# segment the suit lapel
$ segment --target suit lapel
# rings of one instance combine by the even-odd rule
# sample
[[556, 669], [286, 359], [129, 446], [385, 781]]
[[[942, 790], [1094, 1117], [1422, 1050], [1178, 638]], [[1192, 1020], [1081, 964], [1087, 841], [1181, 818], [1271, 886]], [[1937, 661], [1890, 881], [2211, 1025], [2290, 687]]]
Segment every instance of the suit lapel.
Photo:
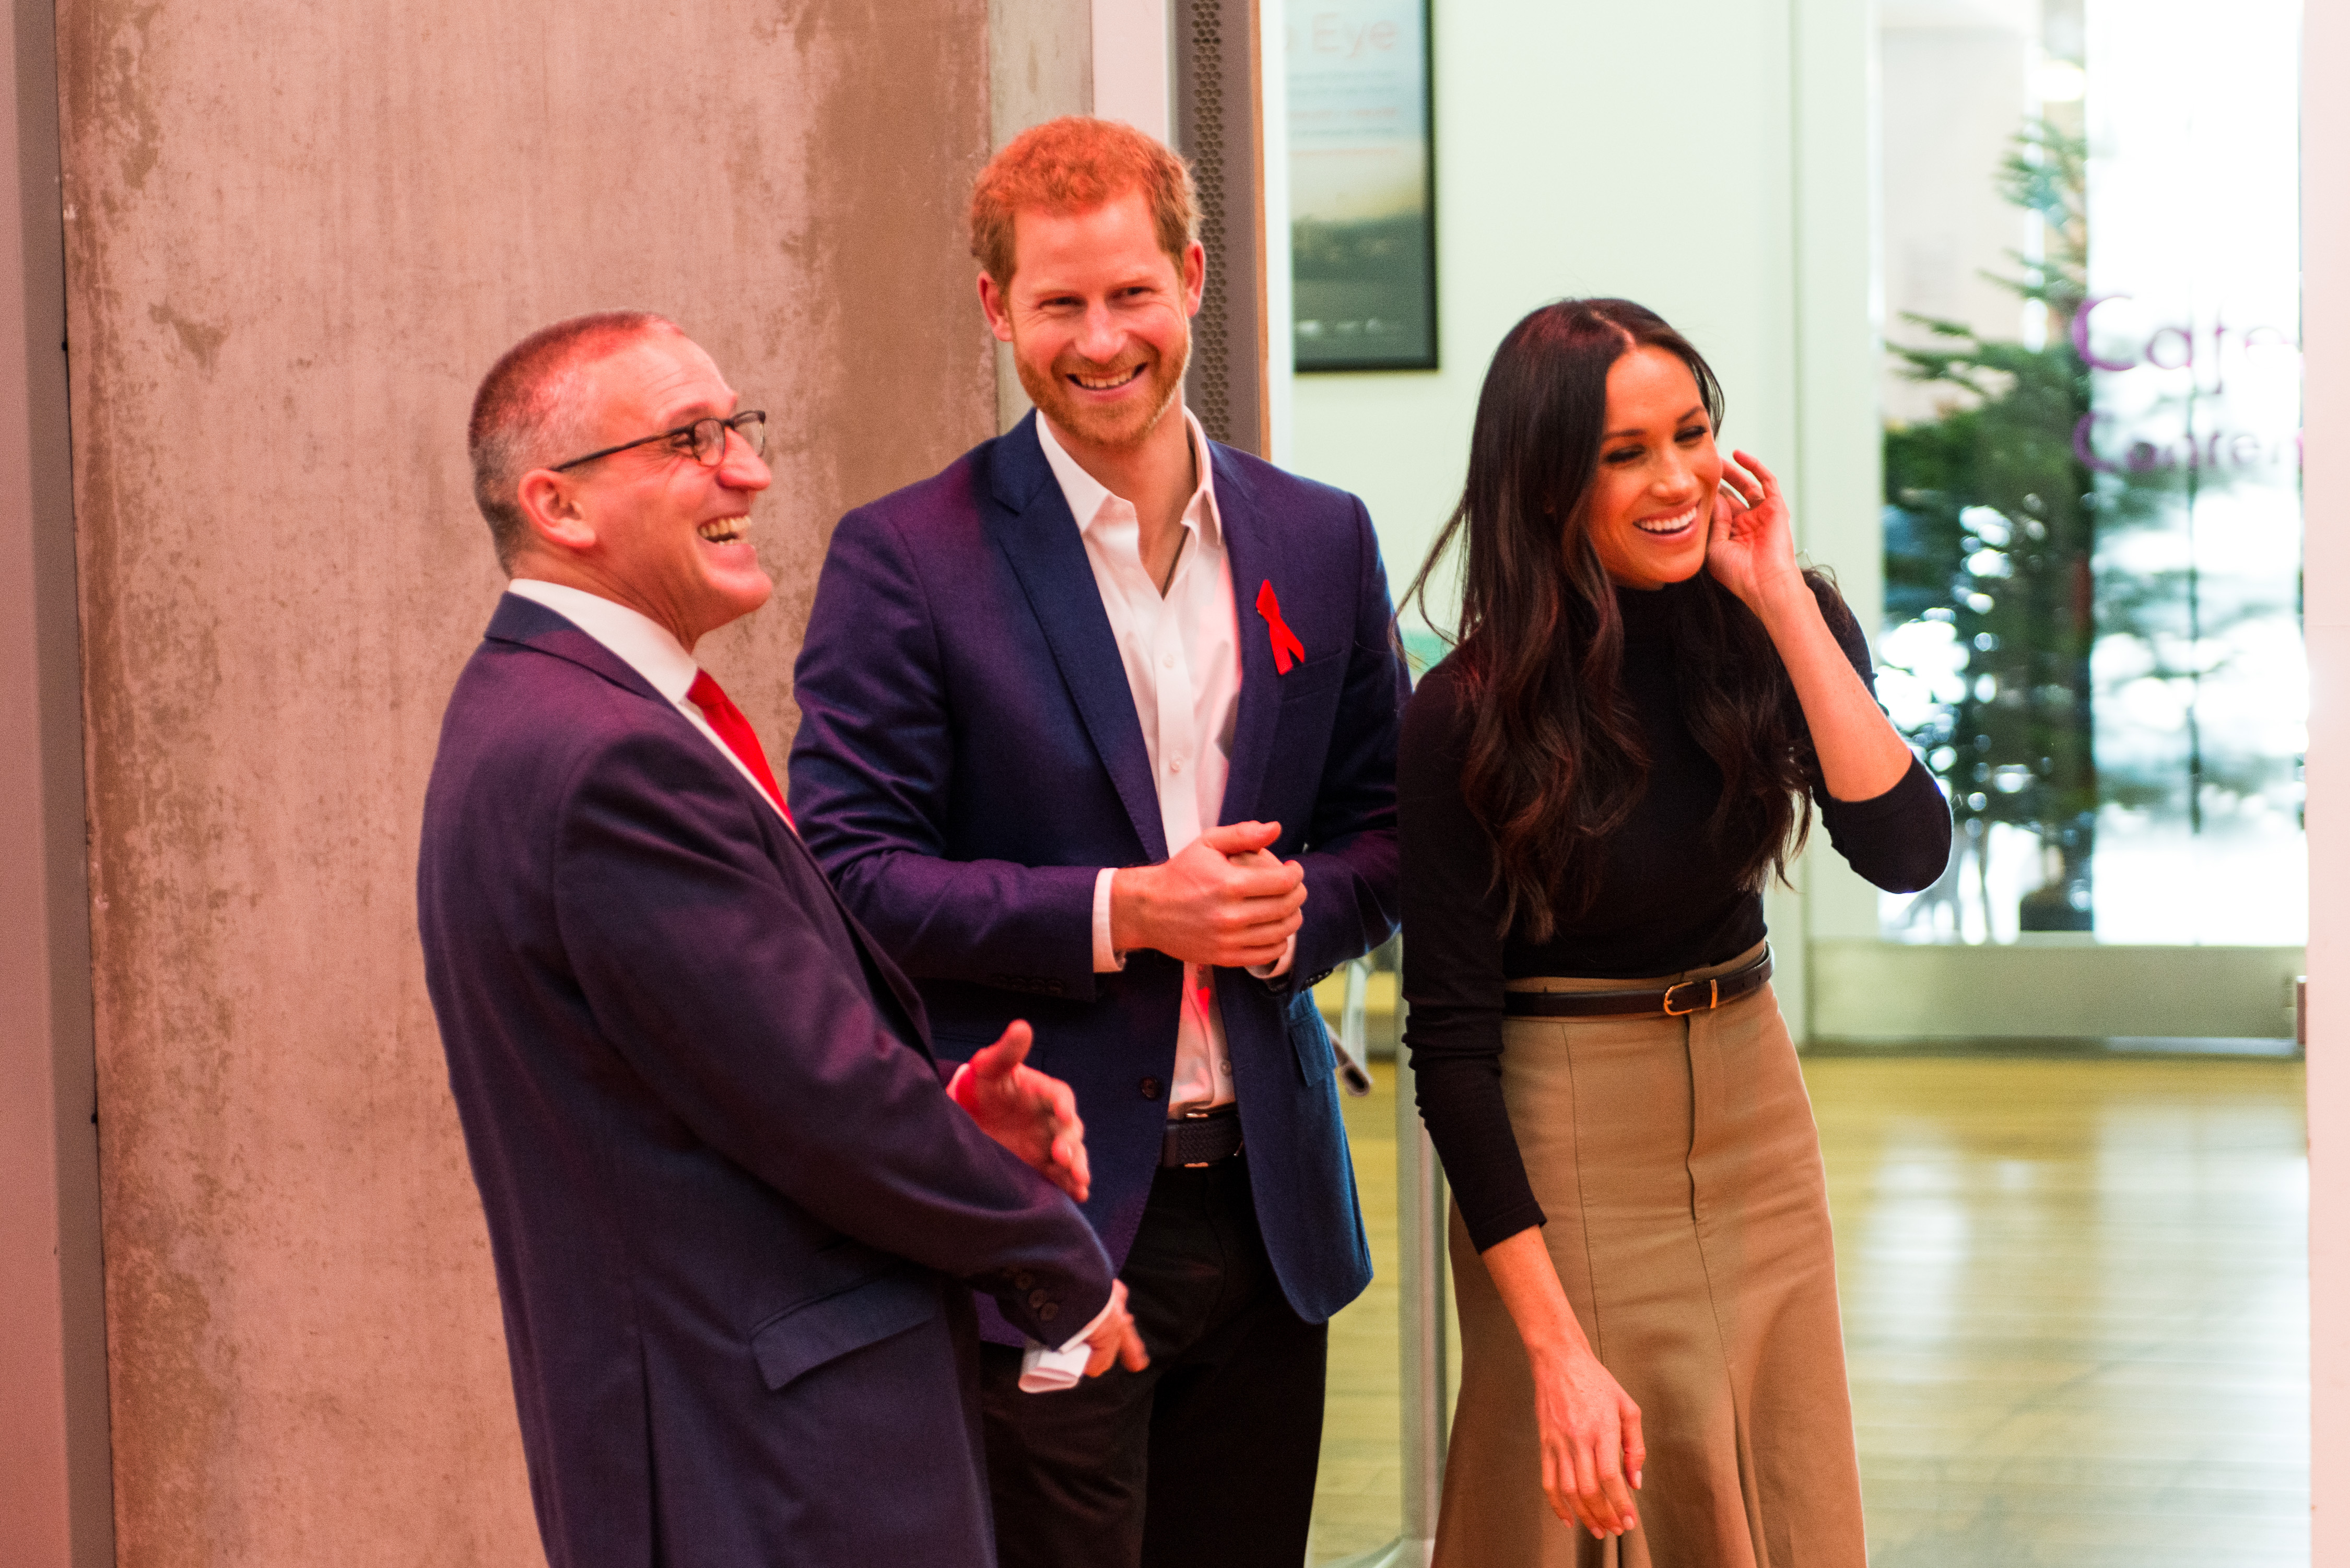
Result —
[[[1211, 442], [1215, 475], [1218, 513], [1231, 568], [1243, 670], [1234, 736], [1220, 823], [1253, 820], [1274, 748], [1281, 703], [1269, 624], [1255, 607], [1261, 586], [1271, 581], [1277, 594], [1292, 586], [1284, 570], [1284, 556], [1278, 533], [1257, 509], [1253, 492], [1223, 447]], [[1306, 825], [1284, 823], [1284, 834], [1294, 838]]]
[[1034, 413], [993, 446], [990, 487], [993, 501], [988, 531], [1013, 566], [1091, 741], [1120, 797], [1149, 861], [1164, 860], [1170, 852], [1131, 688], [1076, 522], [1038, 443]]
[[520, 594], [505, 593], [499, 601], [484, 636], [487, 640], [508, 642], [573, 663], [672, 712], [670, 705], [635, 668], [560, 613]]
[[[895, 998], [910, 1027], [910, 1040], [926, 1056], [931, 1056], [926, 1011], [912, 982], [859, 922], [840, 897], [831, 878], [799, 834], [776, 817], [773, 831], [783, 842], [775, 853], [780, 857], [796, 857], [825, 892], [871, 975], [878, 976]], [[754, 811], [765, 810], [764, 803], [754, 798], [749, 803]], [[754, 793], [746, 780], [742, 783], [746, 796]]]
[[[685, 744], [704, 748], [708, 741], [628, 662], [555, 610], [520, 595], [503, 596], [485, 636], [572, 662], [645, 699], [679, 729]], [[774, 815], [772, 837], [782, 842], [774, 852], [779, 858], [796, 857], [825, 892], [871, 971], [884, 981], [911, 1026], [912, 1041], [926, 1055], [930, 1054], [926, 1013], [915, 988], [842, 903], [829, 877], [796, 833]], [[754, 815], [775, 815], [766, 802], [756, 797], [753, 786], [729, 767], [723, 771], [738, 787]]]

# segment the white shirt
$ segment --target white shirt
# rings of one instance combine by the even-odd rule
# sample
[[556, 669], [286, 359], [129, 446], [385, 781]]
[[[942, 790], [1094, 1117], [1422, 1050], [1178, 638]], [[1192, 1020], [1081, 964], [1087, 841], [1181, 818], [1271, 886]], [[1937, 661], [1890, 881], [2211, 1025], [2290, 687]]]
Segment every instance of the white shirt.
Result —
[[[1131, 503], [1108, 492], [1066, 452], [1041, 415], [1035, 423], [1040, 444], [1077, 525], [1128, 680], [1152, 773], [1168, 851], [1176, 854], [1221, 819], [1243, 670], [1230, 558], [1222, 538], [1208, 441], [1195, 417], [1184, 412], [1199, 483], [1181, 516], [1184, 540], [1164, 595], [1140, 560], [1139, 515]], [[1234, 1102], [1233, 1079], [1211, 969], [1186, 964], [1169, 1116]], [[1115, 972], [1126, 963], [1110, 941], [1110, 894], [1114, 867], [1097, 876], [1093, 911], [1093, 950], [1096, 972]], [[1294, 940], [1277, 964], [1255, 972], [1269, 978], [1285, 972], [1294, 958]]]
[[751, 782], [757, 794], [789, 823], [764, 784], [718, 734], [687, 694], [701, 669], [669, 630], [632, 607], [581, 589], [544, 580], [517, 577], [509, 582], [507, 591], [558, 613], [630, 667], [691, 722], [739, 774]]

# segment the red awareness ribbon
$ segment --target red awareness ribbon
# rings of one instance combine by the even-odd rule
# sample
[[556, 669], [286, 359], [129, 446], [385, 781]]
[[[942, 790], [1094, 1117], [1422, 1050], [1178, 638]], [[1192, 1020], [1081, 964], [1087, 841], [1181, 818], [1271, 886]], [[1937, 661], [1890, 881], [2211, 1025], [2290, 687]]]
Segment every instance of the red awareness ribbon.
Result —
[[1255, 600], [1256, 610], [1269, 624], [1271, 644], [1278, 673], [1285, 674], [1294, 663], [1302, 663], [1305, 657], [1305, 649], [1293, 630], [1284, 621], [1272, 583], [1267, 579], [1262, 585]]

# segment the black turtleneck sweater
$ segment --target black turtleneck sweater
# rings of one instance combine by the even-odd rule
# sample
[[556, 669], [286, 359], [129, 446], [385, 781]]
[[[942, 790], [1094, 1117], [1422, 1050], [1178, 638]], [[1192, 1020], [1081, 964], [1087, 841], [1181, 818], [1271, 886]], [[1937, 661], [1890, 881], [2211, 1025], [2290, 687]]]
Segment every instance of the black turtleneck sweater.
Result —
[[[1534, 976], [1653, 978], [1731, 960], [1765, 937], [1762, 897], [1709, 846], [1705, 828], [1722, 788], [1719, 769], [1699, 745], [1679, 712], [1668, 599], [1693, 584], [1653, 591], [1617, 590], [1626, 631], [1622, 687], [1640, 725], [1651, 762], [1647, 791], [1607, 846], [1597, 894], [1586, 913], [1558, 909], [1553, 938], [1536, 945], [1517, 929], [1497, 936], [1502, 900], [1492, 888], [1492, 846], [1461, 794], [1468, 731], [1454, 659], [1448, 659], [1422, 677], [1404, 717], [1399, 773], [1404, 990], [1419, 1106], [1474, 1242], [1481, 1251], [1545, 1220], [1526, 1177], [1500, 1088], [1503, 981]], [[1951, 815], [1931, 775], [1917, 763], [1885, 794], [1862, 802], [1837, 802], [1815, 780], [1812, 794], [1831, 844], [1864, 877], [1890, 891], [1916, 891], [1939, 877], [1949, 857]], [[1822, 607], [1853, 665], [1874, 688], [1867, 646], [1850, 615], [1831, 600]]]

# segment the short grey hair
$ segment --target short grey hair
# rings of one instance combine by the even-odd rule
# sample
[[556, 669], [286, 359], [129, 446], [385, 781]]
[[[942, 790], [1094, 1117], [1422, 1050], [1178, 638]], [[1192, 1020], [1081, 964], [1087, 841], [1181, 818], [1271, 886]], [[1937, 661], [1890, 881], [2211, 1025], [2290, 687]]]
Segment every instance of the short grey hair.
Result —
[[639, 311], [607, 311], [574, 317], [540, 328], [508, 349], [484, 377], [473, 401], [467, 432], [475, 502], [489, 526], [500, 566], [509, 571], [529, 535], [528, 522], [518, 502], [518, 482], [528, 472], [579, 454], [593, 439], [598, 411], [581, 395], [587, 369], [637, 339], [660, 330], [681, 334], [674, 323], [656, 314]]

